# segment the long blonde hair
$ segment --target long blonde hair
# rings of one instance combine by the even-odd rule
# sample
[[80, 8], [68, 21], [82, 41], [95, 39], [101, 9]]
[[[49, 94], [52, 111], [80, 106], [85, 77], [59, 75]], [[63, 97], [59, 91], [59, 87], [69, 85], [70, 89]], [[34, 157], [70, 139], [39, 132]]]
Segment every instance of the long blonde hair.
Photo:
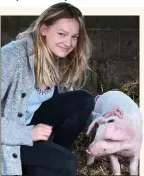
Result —
[[[30, 34], [33, 36], [34, 45], [35, 69], [35, 74], [36, 82], [38, 86], [44, 84], [50, 87], [56, 84], [60, 84], [65, 85], [69, 87], [73, 86], [78, 88], [82, 87], [85, 83], [87, 75], [87, 71], [90, 69], [88, 63], [88, 61], [91, 55], [91, 45], [90, 41], [86, 32], [84, 21], [81, 11], [77, 8], [70, 4], [68, 3], [62, 2], [53, 5], [44, 11], [37, 19], [37, 20], [33, 22], [27, 30], [21, 33], [17, 36], [17, 40], [18, 39], [22, 38]], [[40, 32], [40, 28], [42, 24], [51, 25], [53, 24], [58, 20], [63, 18], [73, 18], [77, 20], [79, 22], [80, 26], [79, 36], [77, 45], [75, 49], [65, 58], [60, 59], [56, 59], [52, 52], [47, 48], [45, 39], [44, 38], [41, 34]]]

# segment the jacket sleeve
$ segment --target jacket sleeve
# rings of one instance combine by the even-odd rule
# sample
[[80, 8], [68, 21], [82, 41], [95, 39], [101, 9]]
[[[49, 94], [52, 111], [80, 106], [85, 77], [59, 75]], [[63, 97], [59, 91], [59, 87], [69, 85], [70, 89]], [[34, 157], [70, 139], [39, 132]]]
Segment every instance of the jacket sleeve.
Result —
[[[15, 121], [10, 119], [9, 117], [5, 117], [2, 112], [1, 117], [1, 143], [4, 145], [27, 145], [32, 146], [33, 144], [32, 137], [32, 133], [33, 125], [31, 126], [26, 126], [21, 124], [17, 124], [19, 123]], [[12, 42], [6, 45], [1, 48], [1, 59], [2, 77], [1, 98], [1, 107], [3, 108], [5, 100], [8, 96], [7, 94], [8, 90], [8, 89], [11, 85], [15, 71], [18, 66], [20, 57], [18, 57], [19, 50], [12, 44]]]
[[33, 144], [32, 137], [32, 133], [33, 125], [29, 126], [21, 125], [18, 124], [14, 121], [7, 119], [5, 118], [7, 117], [2, 117], [1, 123], [2, 127], [1, 136], [1, 143], [4, 145], [27, 145], [32, 146]]

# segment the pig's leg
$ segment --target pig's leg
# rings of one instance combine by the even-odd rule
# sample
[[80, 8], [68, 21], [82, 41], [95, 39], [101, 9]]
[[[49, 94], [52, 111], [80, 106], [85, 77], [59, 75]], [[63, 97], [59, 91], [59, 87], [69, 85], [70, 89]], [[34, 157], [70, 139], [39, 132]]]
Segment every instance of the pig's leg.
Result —
[[130, 158], [130, 164], [129, 169], [130, 175], [138, 175], [138, 156], [136, 155], [132, 156]]
[[94, 163], [95, 157], [96, 156], [87, 155], [87, 165], [92, 165], [90, 164]]
[[110, 155], [109, 155], [112, 167], [113, 173], [115, 175], [121, 175], [120, 165], [118, 160], [118, 156], [112, 154]]

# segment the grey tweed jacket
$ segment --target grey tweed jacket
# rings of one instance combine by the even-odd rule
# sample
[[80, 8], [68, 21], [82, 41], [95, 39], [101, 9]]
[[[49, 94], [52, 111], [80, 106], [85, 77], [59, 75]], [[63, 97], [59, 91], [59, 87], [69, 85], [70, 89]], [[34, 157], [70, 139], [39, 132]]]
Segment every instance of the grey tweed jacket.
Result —
[[29, 36], [21, 40], [13, 41], [6, 45], [1, 48], [2, 70], [2, 81], [1, 104], [1, 138], [2, 152], [1, 156], [2, 166], [2, 175], [22, 175], [22, 171], [20, 153], [20, 145], [26, 145], [31, 146], [33, 145], [32, 136], [32, 130], [33, 126], [26, 126], [25, 118], [26, 106], [27, 100], [33, 89], [35, 85], [34, 66], [34, 58], [32, 53], [32, 49], [33, 43], [32, 38]]

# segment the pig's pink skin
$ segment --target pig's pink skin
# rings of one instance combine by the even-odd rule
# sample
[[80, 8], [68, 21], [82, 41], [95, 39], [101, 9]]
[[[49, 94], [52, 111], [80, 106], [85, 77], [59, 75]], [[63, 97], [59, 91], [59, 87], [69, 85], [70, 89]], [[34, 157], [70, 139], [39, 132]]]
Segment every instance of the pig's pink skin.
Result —
[[[135, 144], [137, 144], [137, 149], [141, 146], [142, 138], [142, 115], [141, 115], [139, 107], [137, 105], [132, 99], [122, 92], [118, 91], [108, 91], [100, 96], [97, 100], [95, 105], [95, 109], [94, 110], [96, 113], [105, 114], [107, 118], [102, 117], [97, 120], [97, 123], [101, 124], [101, 123], [109, 121], [107, 120], [113, 118], [115, 122], [107, 124], [104, 129], [101, 126], [100, 124], [98, 131], [97, 129], [97, 134], [95, 138], [95, 142], [101, 141], [105, 139], [109, 139], [117, 141], [121, 141], [121, 140], [132, 144], [135, 149]], [[113, 116], [108, 117], [111, 114], [106, 112], [115, 112], [115, 107], [119, 107], [117, 111], [120, 111], [123, 116], [123, 118], [117, 118]], [[104, 138], [103, 139], [99, 137], [99, 135], [104, 136]], [[120, 123], [119, 124], [113, 126], [114, 123]], [[130, 146], [130, 151], [132, 147], [132, 146]], [[100, 134], [104, 133], [104, 135]], [[117, 130], [114, 129], [118, 128], [117, 129]], [[129, 150], [129, 148], [126, 149]]]
[[109, 139], [117, 141], [123, 140], [124, 142], [124, 140], [128, 142], [128, 140], [133, 139], [137, 136], [134, 135], [137, 135], [136, 130], [133, 126], [131, 126], [129, 122], [125, 119], [120, 120], [119, 122], [115, 122], [107, 125], [107, 129], [106, 127], [105, 132], [104, 138], [105, 137], [104, 139]]
[[[110, 123], [106, 125], [102, 125], [101, 128], [100, 126], [97, 132], [97, 135], [94, 141], [89, 145], [88, 150], [93, 156], [104, 156], [104, 155], [116, 153], [121, 155], [124, 156], [132, 156], [140, 150], [140, 144], [142, 141], [141, 137], [135, 128], [130, 125], [129, 124], [126, 120], [122, 119], [124, 120], [120, 120], [117, 122]], [[105, 132], [103, 136], [102, 133], [104, 133], [100, 130], [104, 130]]]
[[139, 148], [136, 145], [136, 143], [135, 143], [135, 148], [133, 148], [134, 145], [131, 143], [124, 142], [122, 141], [118, 142], [112, 141], [100, 141], [98, 142], [94, 144], [94, 143], [89, 146], [88, 151], [92, 154], [90, 155], [98, 157], [102, 156], [106, 156], [107, 155], [116, 153], [121, 155], [124, 156], [132, 156], [136, 154]]
[[88, 150], [91, 154], [92, 155], [98, 157], [103, 156], [117, 152], [119, 150], [121, 143], [119, 142], [113, 142], [115, 141], [109, 142], [104, 141], [100, 141], [94, 144], [93, 142], [93, 144], [89, 146]]

